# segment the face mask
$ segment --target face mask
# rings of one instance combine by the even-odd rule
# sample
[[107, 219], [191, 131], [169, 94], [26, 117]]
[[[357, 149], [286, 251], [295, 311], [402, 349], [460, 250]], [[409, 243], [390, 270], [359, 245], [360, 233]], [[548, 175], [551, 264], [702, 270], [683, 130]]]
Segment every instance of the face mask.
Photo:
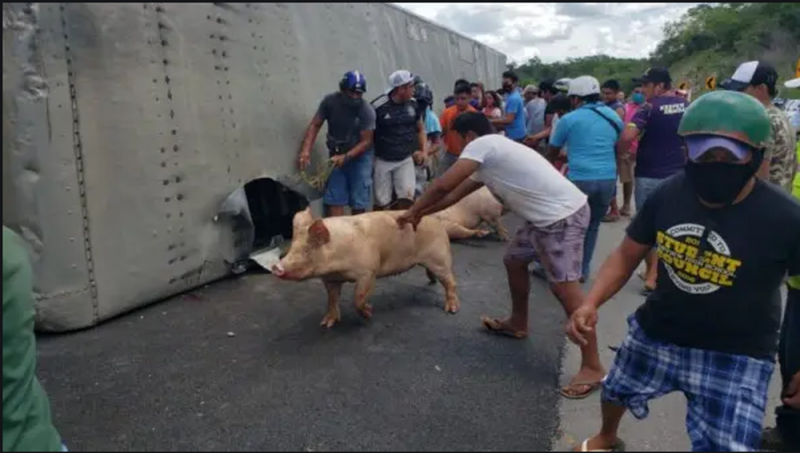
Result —
[[697, 163], [689, 160], [685, 168], [686, 176], [700, 198], [708, 203], [730, 205], [736, 198], [747, 183], [756, 173], [763, 159], [763, 151], [754, 151], [752, 160], [746, 164], [736, 164], [725, 162]]
[[634, 93], [632, 97], [632, 101], [636, 104], [641, 104], [645, 102], [645, 96], [641, 93]]
[[510, 93], [512, 90], [512, 84], [508, 83], [503, 83], [502, 86], [504, 90], [506, 93]]
[[342, 95], [343, 105], [347, 108], [351, 109], [355, 109], [361, 106], [363, 99], [361, 99], [353, 98], [343, 93]]

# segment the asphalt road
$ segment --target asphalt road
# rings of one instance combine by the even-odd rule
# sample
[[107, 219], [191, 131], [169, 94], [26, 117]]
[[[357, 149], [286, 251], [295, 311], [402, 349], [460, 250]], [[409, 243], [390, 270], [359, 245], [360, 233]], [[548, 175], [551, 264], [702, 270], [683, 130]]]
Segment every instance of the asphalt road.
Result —
[[525, 342], [483, 334], [479, 320], [481, 314], [504, 316], [510, 308], [502, 257], [504, 245], [498, 241], [482, 240], [453, 246], [462, 311], [454, 316], [443, 312], [443, 292], [440, 286], [429, 286], [422, 268], [378, 282], [373, 298], [374, 317], [368, 324], [360, 320], [352, 306], [352, 285], [343, 293], [342, 322], [329, 332], [318, 326], [327, 305], [322, 282], [293, 283], [256, 273], [218, 283], [129, 314], [90, 330], [69, 335], [39, 338], [39, 375], [50, 397], [56, 424], [70, 450], [460, 450], [548, 450], [558, 437], [559, 398], [556, 392], [564, 343], [562, 310], [540, 281], [534, 279], [531, 316], [531, 336]]
[[[39, 375], [50, 397], [57, 426], [71, 450], [400, 450], [567, 451], [597, 430], [600, 424], [599, 394], [582, 401], [562, 400], [555, 391], [579, 368], [579, 350], [562, 336], [563, 311], [539, 279], [532, 278], [531, 336], [523, 341], [491, 336], [480, 331], [480, 314], [504, 316], [510, 308], [502, 260], [503, 243], [485, 239], [453, 246], [462, 310], [455, 316], [443, 313], [443, 289], [429, 285], [422, 269], [378, 282], [372, 301], [375, 312], [371, 322], [362, 322], [351, 305], [352, 285], [343, 291], [342, 322], [329, 332], [318, 326], [327, 305], [321, 282], [285, 283], [267, 274], [252, 274], [219, 283], [127, 315], [81, 333], [39, 339]], [[620, 431], [631, 451], [686, 451], [691, 448], [685, 432], [685, 398], [676, 393], [651, 403], [650, 418], [640, 422], [626, 415]], [[642, 304], [641, 282], [635, 277], [601, 310], [598, 332], [603, 362], [610, 367], [614, 355], [606, 346], [620, 344], [626, 332], [626, 317]], [[596, 270], [623, 235], [627, 221], [603, 225], [592, 267]], [[777, 372], [773, 379], [766, 423], [771, 426], [779, 389]]]

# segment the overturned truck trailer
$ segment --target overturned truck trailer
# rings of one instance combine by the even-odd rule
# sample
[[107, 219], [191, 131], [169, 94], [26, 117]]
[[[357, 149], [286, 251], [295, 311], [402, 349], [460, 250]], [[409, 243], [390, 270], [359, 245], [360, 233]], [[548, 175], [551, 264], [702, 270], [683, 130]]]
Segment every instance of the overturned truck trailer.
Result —
[[[367, 75], [370, 99], [384, 90], [389, 73], [403, 67], [421, 75], [434, 89], [438, 105], [457, 77], [499, 86], [505, 55], [388, 4], [205, 3], [201, 4], [131, 3], [4, 3], [3, 10], [3, 223], [21, 234], [29, 246], [34, 266], [38, 329], [52, 331], [79, 329], [224, 276], [240, 252], [291, 232], [291, 216], [303, 203], [291, 197], [298, 195], [277, 182], [294, 172], [301, 137], [322, 96], [336, 89], [340, 74], [355, 67]], [[236, 193], [248, 203], [233, 222], [219, 222], [220, 207]], [[322, 139], [315, 148], [315, 161], [324, 158]], [[255, 229], [255, 233], [237, 235], [237, 229]]]

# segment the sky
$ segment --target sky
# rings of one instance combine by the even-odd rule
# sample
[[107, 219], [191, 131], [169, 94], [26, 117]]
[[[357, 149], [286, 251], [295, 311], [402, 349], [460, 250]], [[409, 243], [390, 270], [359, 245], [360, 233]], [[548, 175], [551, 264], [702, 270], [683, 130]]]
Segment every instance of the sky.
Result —
[[640, 58], [648, 56], [663, 36], [662, 27], [668, 21], [680, 18], [684, 12], [699, 3], [394, 3], [399, 6], [477, 40], [506, 54], [512, 62], [523, 63], [536, 56], [546, 63], [571, 58], [602, 54], [618, 57]]

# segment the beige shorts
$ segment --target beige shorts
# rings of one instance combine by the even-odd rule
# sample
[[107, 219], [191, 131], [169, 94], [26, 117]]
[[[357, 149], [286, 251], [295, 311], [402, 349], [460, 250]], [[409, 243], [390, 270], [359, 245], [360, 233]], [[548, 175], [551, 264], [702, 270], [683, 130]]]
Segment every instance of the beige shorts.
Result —
[[633, 183], [633, 173], [635, 162], [635, 158], [629, 154], [620, 160], [618, 172], [619, 172], [619, 178], [621, 183]]

